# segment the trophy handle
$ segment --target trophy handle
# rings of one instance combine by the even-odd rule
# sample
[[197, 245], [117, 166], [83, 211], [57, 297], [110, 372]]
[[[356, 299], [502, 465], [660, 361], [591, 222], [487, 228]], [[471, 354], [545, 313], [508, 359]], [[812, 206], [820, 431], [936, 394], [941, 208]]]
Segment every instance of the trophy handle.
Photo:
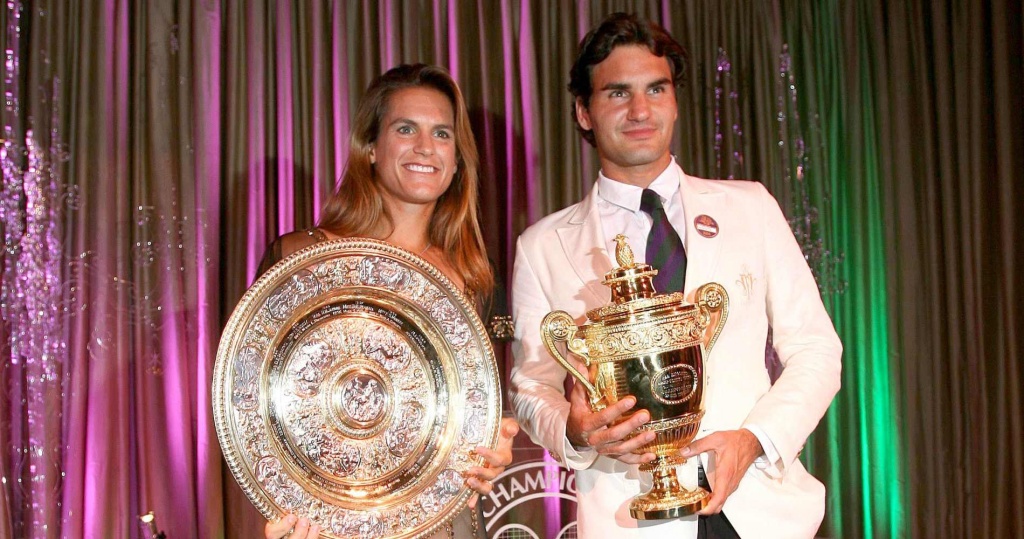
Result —
[[729, 297], [724, 287], [717, 283], [711, 282], [701, 286], [696, 290], [695, 297], [698, 305], [703, 315], [709, 319], [712, 312], [721, 312], [716, 324], [711, 338], [706, 347], [706, 351], [710, 353], [721, 332], [724, 325], [728, 317], [729, 307]]
[[582, 372], [569, 362], [554, 345], [558, 342], [565, 342], [569, 351], [582, 358], [585, 364], [589, 367], [591, 363], [585, 341], [575, 336], [578, 329], [573, 318], [566, 311], [555, 311], [548, 314], [541, 323], [541, 333], [543, 341], [547, 349], [554, 359], [585, 387], [592, 405], [601, 400], [601, 396], [594, 385], [590, 382], [587, 374]]

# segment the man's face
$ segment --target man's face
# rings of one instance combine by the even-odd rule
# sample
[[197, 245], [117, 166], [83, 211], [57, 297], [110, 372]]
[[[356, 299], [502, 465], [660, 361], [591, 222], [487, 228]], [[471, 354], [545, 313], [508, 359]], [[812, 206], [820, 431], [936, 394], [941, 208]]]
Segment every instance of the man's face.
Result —
[[670, 66], [667, 59], [653, 54], [644, 45], [628, 45], [615, 48], [608, 57], [593, 68], [591, 77], [594, 90], [588, 107], [584, 107], [581, 98], [576, 101], [577, 117], [582, 128], [593, 131], [603, 171], [609, 178], [646, 187], [672, 161], [669, 150], [674, 123], [677, 117], [677, 107]]

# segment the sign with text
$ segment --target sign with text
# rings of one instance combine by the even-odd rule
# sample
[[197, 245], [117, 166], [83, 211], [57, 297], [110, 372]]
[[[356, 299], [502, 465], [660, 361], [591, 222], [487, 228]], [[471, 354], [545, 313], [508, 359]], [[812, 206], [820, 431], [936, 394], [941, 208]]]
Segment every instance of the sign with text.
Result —
[[481, 509], [488, 536], [497, 539], [573, 539], [577, 538], [576, 523], [576, 490], [574, 472], [559, 465], [543, 452], [534, 450], [532, 460], [522, 459], [523, 455], [517, 454], [513, 464], [494, 480], [492, 493], [480, 499]]

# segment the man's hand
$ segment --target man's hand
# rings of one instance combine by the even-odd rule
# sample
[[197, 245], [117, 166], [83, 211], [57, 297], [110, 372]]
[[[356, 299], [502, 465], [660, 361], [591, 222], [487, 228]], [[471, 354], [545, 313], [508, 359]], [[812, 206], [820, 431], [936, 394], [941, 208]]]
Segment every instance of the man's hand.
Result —
[[570, 395], [570, 409], [566, 427], [566, 437], [576, 448], [592, 447], [600, 454], [611, 457], [630, 464], [638, 464], [653, 461], [656, 456], [652, 453], [634, 454], [633, 452], [645, 444], [654, 440], [655, 436], [654, 432], [644, 432], [631, 439], [623, 441], [632, 431], [650, 420], [650, 413], [643, 409], [619, 424], [613, 424], [635, 405], [636, 401], [634, 397], [627, 397], [597, 413], [592, 412], [584, 386], [576, 382]]
[[715, 432], [692, 443], [681, 451], [681, 455], [688, 458], [703, 453], [714, 452], [714, 475], [713, 482], [709, 481], [713, 493], [707, 504], [698, 514], [703, 515], [712, 515], [720, 512], [726, 500], [736, 489], [745, 472], [763, 452], [761, 444], [751, 431], [745, 429]]

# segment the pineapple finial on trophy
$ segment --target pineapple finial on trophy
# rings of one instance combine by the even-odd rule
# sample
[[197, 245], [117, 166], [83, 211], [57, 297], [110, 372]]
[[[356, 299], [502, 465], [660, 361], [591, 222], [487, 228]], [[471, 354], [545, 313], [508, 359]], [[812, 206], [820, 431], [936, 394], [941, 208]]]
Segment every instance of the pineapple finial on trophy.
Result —
[[627, 242], [627, 237], [623, 234], [617, 234], [614, 239], [616, 243], [616, 250], [615, 252], [616, 260], [620, 268], [629, 268], [634, 266], [634, 255], [631, 248]]
[[638, 263], [625, 235], [619, 234], [613, 239], [616, 243], [615, 256], [618, 267], [605, 274], [604, 284], [611, 289], [613, 303], [620, 304], [640, 298], [652, 298], [656, 293], [653, 284], [653, 277], [659, 272], [651, 266], [642, 262]]

